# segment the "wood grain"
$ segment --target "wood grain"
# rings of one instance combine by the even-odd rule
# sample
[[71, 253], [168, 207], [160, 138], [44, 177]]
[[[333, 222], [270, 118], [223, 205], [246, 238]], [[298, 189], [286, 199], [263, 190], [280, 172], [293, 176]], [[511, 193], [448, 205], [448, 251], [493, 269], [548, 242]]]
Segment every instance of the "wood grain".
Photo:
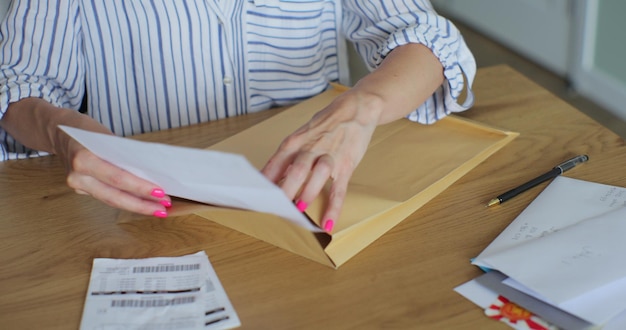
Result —
[[[626, 186], [624, 140], [510, 68], [499, 66], [480, 69], [474, 85], [476, 105], [461, 116], [521, 133], [519, 137], [338, 269], [334, 270], [193, 215], [160, 219], [145, 217], [122, 223], [116, 223], [117, 211], [86, 196], [77, 195], [65, 185], [64, 170], [55, 156], [0, 163], [0, 322], [5, 329], [77, 329], [80, 321], [93, 258], [136, 258], [180, 255], [205, 250], [242, 321], [243, 329], [370, 329], [391, 328], [408, 329], [507, 329], [506, 325], [487, 319], [481, 310], [454, 292], [452, 288], [479, 275], [480, 271], [469, 264], [469, 260], [485, 248], [548, 183], [533, 189], [498, 207], [487, 209], [484, 205], [490, 198], [543, 172], [564, 160], [581, 153], [589, 154], [590, 162], [567, 173], [571, 177]], [[142, 140], [204, 148], [272, 115], [270, 111], [215, 122], [134, 137]]]

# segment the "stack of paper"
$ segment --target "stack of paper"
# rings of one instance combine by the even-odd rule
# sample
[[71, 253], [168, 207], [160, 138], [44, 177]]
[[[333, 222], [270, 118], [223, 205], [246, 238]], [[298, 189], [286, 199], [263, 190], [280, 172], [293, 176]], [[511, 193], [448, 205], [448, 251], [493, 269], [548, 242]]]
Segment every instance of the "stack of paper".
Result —
[[486, 290], [506, 297], [557, 326], [567, 329], [611, 328], [626, 329], [626, 264], [621, 261], [626, 248], [626, 188], [606, 185], [564, 177], [557, 177], [472, 263], [478, 266], [494, 270], [469, 284], [459, 287], [457, 291], [471, 300], [475, 299], [477, 291]]

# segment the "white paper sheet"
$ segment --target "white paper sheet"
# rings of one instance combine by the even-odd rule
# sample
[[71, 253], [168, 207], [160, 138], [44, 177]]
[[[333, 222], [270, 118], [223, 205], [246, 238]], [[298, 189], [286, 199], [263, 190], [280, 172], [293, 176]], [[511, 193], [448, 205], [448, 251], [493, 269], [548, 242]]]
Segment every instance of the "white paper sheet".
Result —
[[82, 330], [124, 329], [129, 330], [154, 329], [228, 329], [239, 327], [241, 323], [205, 253], [202, 251], [188, 256], [139, 259], [110, 259], [100, 258], [94, 259], [92, 271], [80, 328]]
[[223, 152], [173, 146], [162, 144], [145, 142], [109, 135], [90, 132], [61, 125], [61, 129], [99, 157], [137, 176], [159, 185], [169, 195], [209, 204], [250, 210], [278, 215], [314, 232], [323, 231], [302, 214], [286, 196], [281, 189], [267, 179], [242, 156]]
[[483, 309], [487, 308], [487, 307], [497, 299], [499, 293], [485, 286], [478, 281], [474, 279], [460, 285], [454, 288], [454, 291], [458, 293], [475, 304]]

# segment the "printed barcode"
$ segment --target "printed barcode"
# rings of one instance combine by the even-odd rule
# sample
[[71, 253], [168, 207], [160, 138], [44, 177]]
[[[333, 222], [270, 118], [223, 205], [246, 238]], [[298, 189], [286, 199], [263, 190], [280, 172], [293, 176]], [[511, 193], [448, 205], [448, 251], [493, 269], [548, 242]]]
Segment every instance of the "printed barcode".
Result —
[[186, 271], [197, 270], [200, 268], [200, 264], [186, 264], [184, 265], [165, 265], [147, 266], [143, 266], [133, 267], [133, 273], [145, 273], [166, 272], [171, 272]]
[[136, 307], [140, 308], [155, 307], [161, 307], [178, 305], [191, 303], [195, 303], [195, 299], [194, 295], [189, 297], [180, 297], [169, 299], [127, 299], [113, 300], [111, 303], [111, 307]]
[[113, 291], [95, 291], [91, 292], [91, 295], [109, 295], [140, 294], [172, 294], [176, 293], [195, 292], [200, 291], [199, 287], [194, 288], [174, 290], [135, 290]]

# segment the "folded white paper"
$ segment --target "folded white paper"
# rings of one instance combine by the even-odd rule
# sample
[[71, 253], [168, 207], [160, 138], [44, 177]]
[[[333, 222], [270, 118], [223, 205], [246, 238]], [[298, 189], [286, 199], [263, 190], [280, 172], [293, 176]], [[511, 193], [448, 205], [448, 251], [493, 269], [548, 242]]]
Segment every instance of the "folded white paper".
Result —
[[554, 179], [522, 213], [488, 246], [471, 262], [475, 265], [491, 268], [483, 259], [488, 256], [525, 242], [551, 233], [589, 218], [597, 216], [623, 206], [626, 201], [626, 188], [619, 187], [559, 176]]
[[297, 209], [280, 188], [267, 179], [241, 155], [222, 152], [174, 146], [157, 143], [143, 142], [111, 135], [96, 133], [65, 126], [59, 126], [62, 130], [99, 157], [137, 176], [159, 185], [169, 195], [209, 204], [243, 209], [272, 214], [282, 217], [314, 232], [322, 232], [320, 228], [316, 226], [301, 212]]

